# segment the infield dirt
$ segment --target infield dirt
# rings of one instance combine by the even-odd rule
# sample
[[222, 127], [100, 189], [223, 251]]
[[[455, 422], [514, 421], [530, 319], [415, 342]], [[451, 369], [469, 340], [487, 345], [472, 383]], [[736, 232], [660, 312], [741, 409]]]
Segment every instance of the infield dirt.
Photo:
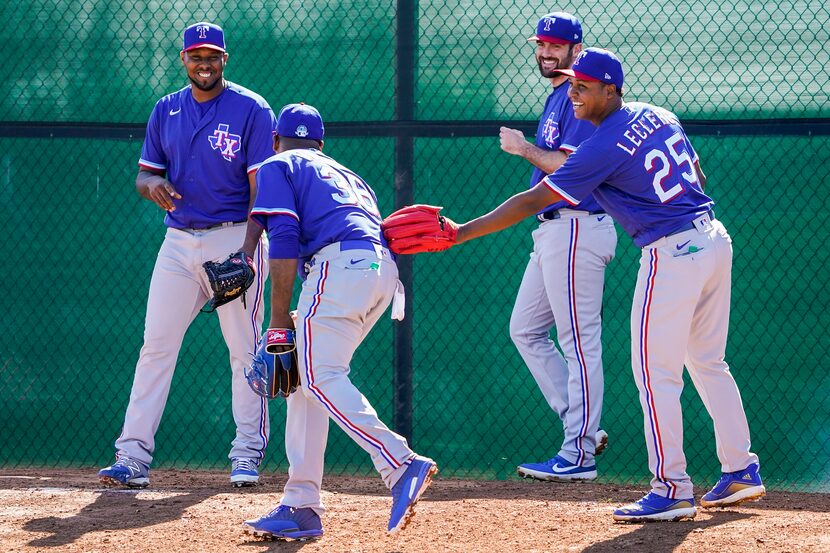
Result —
[[100, 488], [95, 470], [0, 470], [0, 551], [85, 552], [262, 552], [267, 551], [338, 552], [512, 552], [711, 551], [720, 553], [755, 552], [830, 552], [830, 495], [771, 492], [759, 502], [723, 510], [700, 510], [695, 521], [642, 524], [615, 524], [610, 516], [617, 505], [640, 498], [645, 490], [640, 487], [594, 484], [561, 484], [526, 481], [467, 481], [436, 478], [417, 506], [417, 514], [407, 528], [396, 537], [385, 534], [391, 499], [379, 478], [328, 477], [324, 482], [327, 511], [323, 519], [325, 535], [315, 542], [263, 542], [241, 532], [242, 520], [257, 517], [277, 506], [285, 474], [266, 474], [257, 488], [231, 489], [224, 472], [153, 470], [149, 489], [114, 491]]

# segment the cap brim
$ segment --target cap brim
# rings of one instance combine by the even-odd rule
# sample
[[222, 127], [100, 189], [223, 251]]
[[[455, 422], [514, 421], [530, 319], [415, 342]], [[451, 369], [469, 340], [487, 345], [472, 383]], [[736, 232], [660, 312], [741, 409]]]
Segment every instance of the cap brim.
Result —
[[529, 42], [534, 41], [538, 41], [550, 43], [555, 44], [570, 44], [571, 42], [567, 40], [555, 37], [551, 37], [535, 35], [527, 39]]
[[182, 51], [187, 52], [199, 48], [207, 48], [219, 51], [225, 53], [226, 50], [216, 45], [209, 43], [199, 43], [192, 45]]
[[[575, 71], [572, 69], [557, 69], [553, 71], [555, 74], [559, 74], [564, 75], [575, 78], [580, 80], [598, 82], [605, 82], [596, 78], [581, 72]], [[610, 82], [605, 84], [611, 84]]]

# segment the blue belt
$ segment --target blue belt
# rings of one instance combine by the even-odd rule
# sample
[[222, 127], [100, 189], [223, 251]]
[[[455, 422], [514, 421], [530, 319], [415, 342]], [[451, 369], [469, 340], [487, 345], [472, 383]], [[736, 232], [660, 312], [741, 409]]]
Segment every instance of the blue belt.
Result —
[[375, 251], [377, 247], [386, 248], [384, 245], [366, 240], [345, 240], [340, 242], [340, 251], [357, 250], [364, 250]]
[[690, 230], [697, 228], [693, 222], [704, 215], [708, 215], [710, 220], [715, 220], [715, 215], [712, 209], [705, 214], [696, 216], [693, 220], [687, 223], [675, 230], [665, 235], [666, 237], [681, 233]]
[[[558, 219], [562, 217], [562, 215], [559, 211], [559, 209], [552, 209], [537, 214], [536, 217], [539, 222], [541, 222]], [[605, 213], [604, 211], [589, 211], [588, 214], [591, 215]], [[579, 209], [574, 211], [580, 211]]]

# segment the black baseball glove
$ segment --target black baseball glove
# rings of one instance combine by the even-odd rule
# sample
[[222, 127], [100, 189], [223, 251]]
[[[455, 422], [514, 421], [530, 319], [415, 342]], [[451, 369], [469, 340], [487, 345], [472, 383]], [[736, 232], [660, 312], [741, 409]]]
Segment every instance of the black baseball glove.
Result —
[[245, 303], [245, 292], [252, 284], [255, 278], [253, 260], [241, 251], [239, 251], [230, 255], [221, 263], [211, 261], [205, 262], [203, 266], [214, 294], [209, 303], [210, 308], [206, 311], [202, 308], [202, 312], [212, 312], [217, 308], [241, 296], [244, 307], [247, 307]]

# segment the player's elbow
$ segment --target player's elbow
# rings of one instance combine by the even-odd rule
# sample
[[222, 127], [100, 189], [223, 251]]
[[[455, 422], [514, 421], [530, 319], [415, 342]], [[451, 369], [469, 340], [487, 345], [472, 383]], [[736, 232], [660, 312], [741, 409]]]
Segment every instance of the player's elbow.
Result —
[[529, 213], [536, 213], [553, 203], [562, 199], [558, 194], [554, 192], [542, 181], [524, 194], [525, 208]]

